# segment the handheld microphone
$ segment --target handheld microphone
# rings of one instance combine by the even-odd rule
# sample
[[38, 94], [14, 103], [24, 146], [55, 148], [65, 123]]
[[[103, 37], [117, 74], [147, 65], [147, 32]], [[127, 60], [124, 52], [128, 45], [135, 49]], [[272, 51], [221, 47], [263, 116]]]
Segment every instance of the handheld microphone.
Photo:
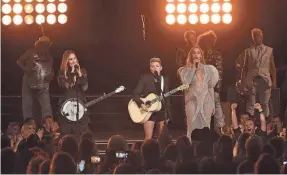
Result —
[[157, 82], [160, 81], [160, 77], [158, 72], [155, 70], [154, 73], [155, 78]]
[[74, 65], [75, 70], [76, 69], [79, 69], [79, 65]]
[[195, 64], [195, 68], [197, 69], [199, 64], [197, 61]]

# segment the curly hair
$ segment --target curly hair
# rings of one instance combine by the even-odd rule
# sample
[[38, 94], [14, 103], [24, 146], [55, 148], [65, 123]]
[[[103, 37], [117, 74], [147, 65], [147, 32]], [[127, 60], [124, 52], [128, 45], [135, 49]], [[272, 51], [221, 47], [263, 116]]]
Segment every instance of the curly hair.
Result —
[[194, 45], [196, 46], [192, 47], [188, 53], [187, 60], [186, 61], [186, 65], [190, 65], [192, 60], [192, 51], [195, 49], [199, 49], [202, 56], [201, 59], [201, 63], [205, 64], [204, 54], [203, 50], [198, 46], [200, 45]]
[[197, 45], [199, 45], [203, 48], [205, 48], [207, 43], [212, 42], [214, 42], [211, 44], [215, 44], [215, 43], [217, 40], [217, 36], [213, 30], [208, 30], [210, 31], [207, 31], [201, 34], [197, 37]]

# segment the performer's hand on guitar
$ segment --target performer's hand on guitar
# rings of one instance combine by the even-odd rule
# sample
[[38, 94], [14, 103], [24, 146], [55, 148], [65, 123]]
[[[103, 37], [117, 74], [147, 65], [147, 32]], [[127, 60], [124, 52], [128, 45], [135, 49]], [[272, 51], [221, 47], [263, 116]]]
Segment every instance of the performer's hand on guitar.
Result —
[[148, 112], [148, 108], [144, 103], [142, 104], [141, 105], [141, 109], [142, 109], [147, 112]]

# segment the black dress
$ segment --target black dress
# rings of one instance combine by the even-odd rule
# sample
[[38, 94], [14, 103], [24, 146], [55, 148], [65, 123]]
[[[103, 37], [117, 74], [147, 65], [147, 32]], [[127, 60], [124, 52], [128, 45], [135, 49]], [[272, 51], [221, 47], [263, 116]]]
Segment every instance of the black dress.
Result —
[[[138, 84], [133, 93], [133, 100], [136, 102], [138, 106], [142, 106], [140, 105], [144, 103], [141, 101], [143, 100], [139, 99], [147, 96], [151, 93], [158, 94], [156, 95], [160, 96], [162, 90], [161, 89], [161, 82], [155, 79], [155, 78], [152, 73], [146, 73], [148, 74], [144, 74], [139, 81]], [[158, 122], [163, 121], [170, 118], [170, 102], [169, 98], [164, 99], [167, 101], [163, 102], [162, 103], [162, 109], [159, 111], [152, 114], [149, 120], [150, 121]], [[165, 93], [169, 91], [169, 80], [168, 78], [164, 76], [164, 88], [162, 93]]]
[[[76, 82], [74, 86], [70, 87], [74, 82], [74, 73], [73, 75], [69, 69], [67, 72], [65, 77], [65, 72], [61, 71], [60, 71], [58, 75], [58, 85], [64, 89], [63, 96], [64, 97], [59, 100], [59, 107], [61, 108], [62, 104], [67, 100], [70, 98], [77, 98], [78, 95], [79, 100], [85, 103], [87, 102], [85, 92], [88, 88], [88, 85], [87, 72], [85, 69], [81, 69], [82, 75], [82, 77], [78, 77]], [[61, 126], [60, 128], [62, 134], [74, 134], [79, 136], [82, 132], [89, 132], [88, 125], [89, 121], [89, 117], [87, 112], [84, 117], [83, 117], [78, 121], [74, 122], [69, 120], [65, 117], [60, 114], [60, 118], [58, 119]]]

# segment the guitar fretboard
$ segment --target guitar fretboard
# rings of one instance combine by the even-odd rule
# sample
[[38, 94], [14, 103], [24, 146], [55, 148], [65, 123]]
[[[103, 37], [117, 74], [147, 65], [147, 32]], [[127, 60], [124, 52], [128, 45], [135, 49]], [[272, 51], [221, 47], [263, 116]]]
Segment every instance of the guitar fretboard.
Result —
[[111, 92], [107, 94], [95, 99], [91, 101], [86, 103], [85, 106], [88, 107], [93, 105], [100, 101], [105, 99], [117, 93], [114, 91], [112, 92]]
[[164, 94], [162, 95], [164, 96], [160, 96], [152, 100], [151, 99], [151, 103], [155, 103], [157, 101], [162, 101], [163, 99], [164, 98], [165, 98], [177, 92], [178, 90], [179, 92], [179, 88], [176, 88]]

